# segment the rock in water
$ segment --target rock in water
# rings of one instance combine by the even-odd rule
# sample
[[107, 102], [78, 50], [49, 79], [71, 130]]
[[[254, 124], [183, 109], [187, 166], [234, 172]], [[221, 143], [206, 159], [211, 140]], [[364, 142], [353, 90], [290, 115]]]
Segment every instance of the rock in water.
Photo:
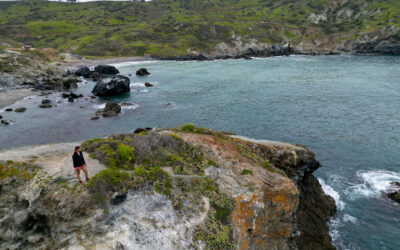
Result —
[[400, 191], [396, 191], [396, 192], [389, 193], [388, 196], [388, 197], [394, 201], [398, 202], [399, 204], [400, 202]]
[[76, 88], [78, 87], [77, 83], [80, 82], [77, 78], [73, 77], [70, 77], [63, 79], [63, 88], [66, 90], [68, 90], [72, 88]]
[[17, 112], [22, 112], [26, 111], [26, 108], [22, 107], [20, 108], [18, 108], [13, 111]]
[[74, 102], [74, 99], [71, 95], [68, 99], [68, 102]]
[[90, 76], [90, 72], [91, 72], [89, 68], [87, 67], [82, 67], [78, 69], [75, 73], [76, 76], [81, 76], [85, 78], [88, 78]]
[[121, 75], [117, 75], [119, 76], [109, 77], [100, 80], [95, 86], [92, 91], [93, 94], [97, 96], [105, 97], [110, 96], [117, 96], [125, 94], [130, 92], [130, 81], [128, 77]]
[[146, 68], [142, 68], [136, 71], [136, 73], [137, 76], [147, 76], [151, 74], [148, 72]]
[[12, 121], [8, 120], [1, 120], [1, 124], [7, 125], [11, 125], [12, 123]]
[[145, 85], [147, 87], [153, 87], [154, 85], [148, 82], [146, 82]]
[[8, 108], [4, 110], [7, 112], [10, 112], [14, 110], [12, 108]]
[[107, 112], [112, 111], [118, 113], [122, 112], [121, 111], [121, 108], [117, 103], [113, 102], [108, 102], [105, 107], [103, 111], [103, 112]]
[[2, 119], [3, 118], [0, 114], [0, 119]]
[[50, 104], [51, 102], [51, 100], [47, 99], [43, 99], [41, 103], [42, 104]]
[[117, 116], [117, 112], [113, 111], [106, 111], [108, 112], [103, 112], [103, 117], [112, 117]]
[[107, 75], [115, 75], [120, 73], [118, 69], [117, 70], [114, 66], [106, 65], [99, 65], [95, 67], [94, 70], [96, 72]]

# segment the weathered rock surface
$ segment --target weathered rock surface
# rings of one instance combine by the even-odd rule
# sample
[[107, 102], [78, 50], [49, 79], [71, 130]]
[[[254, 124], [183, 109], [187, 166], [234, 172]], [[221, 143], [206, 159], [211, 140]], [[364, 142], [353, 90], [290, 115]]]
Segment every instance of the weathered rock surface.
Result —
[[[150, 131], [142, 129], [148, 133], [116, 135], [108, 139], [98, 139], [85, 142], [82, 146], [102, 163], [86, 157], [90, 176], [98, 173], [87, 188], [78, 185], [71, 166], [71, 152], [76, 143], [45, 145], [0, 152], [0, 159], [33, 163], [40, 167], [31, 175], [32, 171], [25, 172], [20, 169], [22, 176], [10, 176], [0, 179], [0, 248], [48, 249], [218, 249], [232, 246], [236, 249], [333, 249], [326, 222], [335, 211], [335, 205], [332, 198], [324, 194], [317, 180], [311, 173], [321, 165], [315, 160], [314, 154], [302, 146], [276, 142], [255, 140], [243, 137], [231, 137], [223, 133], [208, 130], [192, 128], [185, 131], [181, 129]], [[105, 180], [115, 172], [102, 176], [100, 171], [111, 165], [120, 167], [119, 176], [134, 174], [123, 182], [115, 174], [110, 185], [97, 180]], [[134, 148], [135, 168], [133, 172], [124, 170], [131, 166], [122, 162], [121, 153], [125, 155], [130, 148]], [[0, 171], [21, 165], [3, 162], [0, 166]], [[154, 181], [147, 182], [145, 178], [151, 178], [152, 170], [156, 173]], [[141, 164], [151, 165], [156, 164], [149, 172]], [[123, 183], [124, 189], [116, 188]], [[30, 164], [24, 168], [34, 168]]]
[[108, 65], [99, 65], [95, 67], [94, 70], [96, 72], [107, 75], [115, 75], [120, 73], [118, 69], [117, 70], [114, 66]]
[[125, 94], [130, 92], [130, 82], [129, 78], [121, 75], [110, 77], [109, 77], [101, 79], [95, 86], [92, 91], [93, 94], [97, 96], [103, 97], [112, 96], [117, 96]]
[[139, 76], [146, 76], [150, 75], [150, 71], [149, 73], [146, 68], [140, 68], [140, 69], [136, 71], [136, 75]]

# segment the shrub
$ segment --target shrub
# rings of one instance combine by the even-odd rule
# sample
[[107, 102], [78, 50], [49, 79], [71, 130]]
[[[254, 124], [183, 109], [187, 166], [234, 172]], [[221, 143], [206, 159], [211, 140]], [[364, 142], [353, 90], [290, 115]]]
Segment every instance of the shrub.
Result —
[[188, 132], [192, 132], [194, 130], [195, 126], [193, 123], [186, 123], [188, 124], [184, 124], [182, 127], [182, 130]]
[[241, 173], [241, 175], [253, 175], [252, 171], [248, 169], [243, 169]]

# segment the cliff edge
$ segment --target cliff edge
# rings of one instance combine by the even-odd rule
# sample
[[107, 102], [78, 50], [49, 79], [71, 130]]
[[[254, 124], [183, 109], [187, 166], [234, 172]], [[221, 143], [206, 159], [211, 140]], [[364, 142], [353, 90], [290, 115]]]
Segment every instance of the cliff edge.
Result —
[[336, 210], [334, 200], [323, 192], [317, 180], [312, 174], [320, 165], [315, 159], [314, 154], [303, 146], [277, 142], [255, 140], [206, 129], [188, 124], [178, 128], [148, 131], [132, 134], [115, 135], [102, 139], [92, 139], [82, 143], [92, 181], [80, 186], [74, 177], [71, 158], [74, 143], [37, 146], [0, 152], [0, 171], [0, 248], [5, 249], [183, 249], [333, 249], [327, 222]]

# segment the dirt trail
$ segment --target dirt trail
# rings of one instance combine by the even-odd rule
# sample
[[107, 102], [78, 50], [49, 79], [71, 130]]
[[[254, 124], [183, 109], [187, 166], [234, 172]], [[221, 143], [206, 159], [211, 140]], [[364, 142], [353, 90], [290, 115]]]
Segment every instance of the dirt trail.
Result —
[[[30, 162], [42, 167], [51, 177], [60, 177], [64, 179], [75, 179], [75, 173], [73, 169], [72, 156], [74, 147], [81, 144], [81, 142], [73, 142], [71, 143], [66, 143], [50, 144], [31, 146], [24, 147], [0, 151], [0, 160], [6, 161], [8, 160], [26, 162]], [[87, 168], [90, 176], [94, 176], [96, 173], [105, 168], [105, 166], [98, 161], [90, 158], [88, 154], [84, 152], [84, 157], [87, 164]]]

